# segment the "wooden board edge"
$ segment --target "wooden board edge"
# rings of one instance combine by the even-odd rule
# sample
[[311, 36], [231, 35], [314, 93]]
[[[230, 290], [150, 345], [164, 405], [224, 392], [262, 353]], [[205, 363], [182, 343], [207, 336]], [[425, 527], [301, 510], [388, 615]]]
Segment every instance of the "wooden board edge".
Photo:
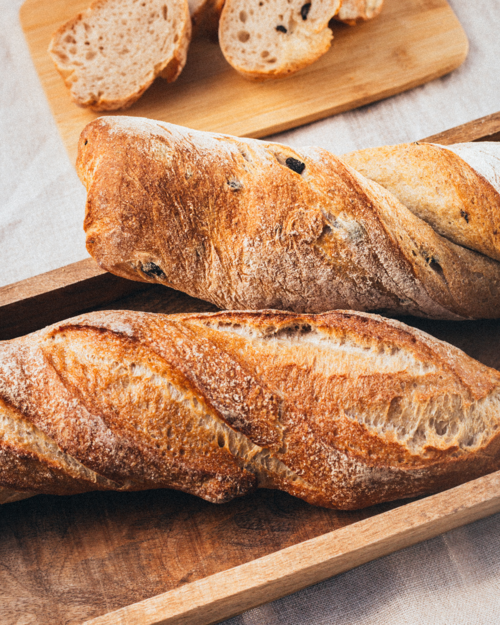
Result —
[[0, 340], [8, 340], [36, 330], [94, 307], [100, 306], [132, 293], [150, 288], [150, 283], [130, 281], [107, 272], [99, 267], [91, 257], [55, 270], [0, 288]]
[[83, 625], [208, 625], [223, 620], [264, 603], [269, 602], [386, 555], [500, 511], [500, 470], [449, 490], [400, 507], [239, 566], [88, 621]]
[[0, 307], [8, 306], [23, 300], [27, 297], [36, 297], [51, 291], [66, 287], [77, 282], [81, 282], [101, 275], [107, 272], [100, 268], [94, 260], [90, 257], [85, 259], [35, 276], [0, 288]]
[[[461, 49], [452, 60], [438, 69], [410, 80], [403, 84], [380, 91], [375, 94], [363, 95], [349, 102], [329, 107], [316, 112], [280, 122], [274, 122], [263, 127], [256, 132], [251, 132], [247, 136], [251, 138], [263, 138], [297, 128], [346, 112], [387, 99], [428, 83], [452, 72], [462, 65], [466, 59], [469, 51], [469, 42], [463, 29], [457, 19], [457, 30], [460, 34], [462, 45]], [[68, 144], [67, 148], [71, 158], [76, 159], [74, 152]]]
[[500, 111], [472, 121], [431, 136], [424, 139], [421, 141], [448, 145], [458, 143], [478, 141], [500, 141]]

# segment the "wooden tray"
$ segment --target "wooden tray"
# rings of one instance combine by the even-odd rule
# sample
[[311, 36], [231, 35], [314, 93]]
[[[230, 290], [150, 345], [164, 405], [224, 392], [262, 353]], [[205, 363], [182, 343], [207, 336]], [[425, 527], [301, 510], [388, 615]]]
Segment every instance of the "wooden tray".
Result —
[[[93, 625], [210, 624], [257, 605], [272, 600], [389, 553], [500, 510], [500, 471], [440, 494], [407, 503], [400, 501], [350, 513], [317, 508], [283, 493], [264, 490], [222, 506], [213, 505], [189, 495], [171, 491], [152, 491], [141, 493], [91, 493], [70, 497], [40, 496], [0, 508], [0, 624], [24, 622], [75, 625], [93, 617]], [[130, 282], [101, 271], [91, 259], [0, 289], [0, 339], [12, 338], [88, 309], [107, 308], [169, 312], [214, 310], [211, 305], [161, 286]], [[500, 321], [440, 322], [408, 318], [408, 322], [458, 346], [485, 364], [500, 369]], [[430, 138], [443, 144], [473, 140], [500, 140], [500, 113]]]
[[[177, 82], [169, 85], [160, 78], [126, 114], [154, 118], [198, 129], [230, 133], [239, 136], [261, 137], [312, 121], [393, 95], [431, 80], [455, 69], [464, 61], [468, 48], [466, 36], [446, 0], [387, 0], [381, 16], [371, 22], [354, 28], [337, 23], [333, 27], [335, 37], [332, 49], [317, 62], [296, 75], [285, 80], [263, 83], [252, 83], [242, 78], [227, 64], [217, 44], [204, 39], [195, 40], [190, 47], [188, 64]], [[51, 36], [58, 26], [88, 5], [90, 0], [26, 0], [21, 10], [21, 21], [34, 61], [70, 158], [75, 162], [78, 137], [83, 127], [97, 115], [78, 107], [70, 101], [68, 93], [46, 50]]]

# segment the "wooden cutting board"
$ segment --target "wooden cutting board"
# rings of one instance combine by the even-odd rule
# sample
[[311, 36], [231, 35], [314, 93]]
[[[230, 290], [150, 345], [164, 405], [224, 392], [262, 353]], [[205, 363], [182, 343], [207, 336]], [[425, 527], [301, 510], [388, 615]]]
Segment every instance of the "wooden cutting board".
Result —
[[[93, 625], [206, 625], [295, 591], [366, 562], [500, 510], [500, 471], [453, 489], [409, 503], [401, 501], [352, 512], [320, 509], [280, 492], [264, 491], [218, 506], [183, 493], [162, 490], [139, 493], [91, 493], [70, 497], [40, 496], [0, 507], [0, 624], [5, 625], [25, 623], [77, 625], [94, 617]], [[162, 286], [127, 281], [104, 272], [90, 259], [0, 289], [0, 339], [12, 338], [86, 310], [102, 308], [140, 310], [166, 313], [215, 310], [213, 306]], [[405, 321], [455, 345], [487, 365], [500, 369], [500, 320], [469, 322], [445, 322], [409, 318]], [[500, 140], [500, 113], [427, 139], [444, 144], [477, 140]]]
[[[370, 22], [353, 28], [336, 22], [332, 27], [335, 36], [332, 49], [317, 62], [290, 78], [263, 83], [250, 82], [242, 78], [227, 64], [217, 44], [205, 39], [195, 40], [190, 47], [187, 65], [177, 82], [169, 85], [160, 78], [126, 114], [163, 120], [197, 129], [229, 133], [238, 136], [261, 137], [307, 123], [387, 97], [422, 84], [450, 72], [464, 62], [468, 49], [468, 42], [464, 32], [446, 0], [386, 0], [381, 16]], [[78, 136], [83, 127], [97, 115], [70, 102], [68, 93], [47, 52], [50, 37], [57, 27], [89, 4], [89, 0], [26, 0], [21, 10], [21, 21], [34, 62], [71, 160], [75, 161]]]

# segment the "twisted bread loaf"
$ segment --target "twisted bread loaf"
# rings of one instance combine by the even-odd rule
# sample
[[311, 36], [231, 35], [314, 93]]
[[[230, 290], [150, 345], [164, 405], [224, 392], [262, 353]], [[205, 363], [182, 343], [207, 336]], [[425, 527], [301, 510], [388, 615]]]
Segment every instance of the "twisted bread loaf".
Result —
[[399, 322], [368, 314], [340, 311], [314, 316], [272, 311], [167, 316], [133, 312], [103, 312], [84, 315], [0, 345], [0, 486], [4, 500], [39, 493], [69, 494], [98, 489], [134, 490], [166, 487], [190, 492], [213, 502], [224, 502], [260, 487], [280, 489], [318, 505], [350, 509], [447, 488], [500, 468], [500, 374], [473, 360], [459, 350]]
[[500, 144], [471, 144], [449, 148], [428, 144], [414, 144], [358, 152], [341, 159], [323, 149], [309, 148], [297, 151], [283, 145], [200, 132], [146, 119], [104, 116], [88, 125], [81, 135], [77, 168], [88, 192], [85, 226], [88, 252], [108, 271], [133, 280], [162, 283], [227, 309], [287, 309], [299, 312], [319, 312], [341, 308], [452, 319], [500, 317]]

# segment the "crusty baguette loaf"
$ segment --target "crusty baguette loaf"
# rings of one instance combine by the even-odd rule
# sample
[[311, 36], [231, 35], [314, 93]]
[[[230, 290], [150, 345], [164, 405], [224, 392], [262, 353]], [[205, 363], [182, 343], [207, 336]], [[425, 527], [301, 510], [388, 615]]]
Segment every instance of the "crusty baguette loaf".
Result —
[[95, 0], [91, 6], [58, 29], [51, 39], [49, 51], [53, 60], [76, 104], [98, 111], [126, 108], [132, 105], [159, 75], [170, 82], [176, 79], [184, 67], [191, 34], [191, 24], [187, 0]]
[[500, 374], [466, 356], [463, 352], [401, 323], [369, 314], [338, 311], [315, 316], [273, 311], [172, 315], [116, 311], [86, 314], [22, 338], [0, 344], [0, 486], [9, 492], [68, 494], [98, 489], [134, 490], [165, 487], [187, 491], [214, 502], [224, 502], [260, 487], [281, 489], [316, 505], [349, 509], [445, 489], [500, 468]]
[[245, 77], [257, 80], [285, 77], [309, 65], [325, 53], [330, 47], [333, 35], [327, 24], [340, 8], [341, 0], [315, 0], [311, 2], [299, 0], [226, 0], [221, 16], [219, 27], [219, 40], [223, 54], [228, 62]]
[[[388, 164], [406, 195], [391, 192], [349, 166], [358, 157], [351, 155], [344, 161], [325, 150], [309, 148], [298, 151], [282, 145], [199, 132], [159, 122], [135, 118], [101, 118], [88, 125], [81, 135], [77, 168], [88, 192], [85, 226], [88, 250], [102, 267], [118, 275], [135, 280], [161, 283], [228, 309], [286, 309], [301, 312], [318, 312], [341, 308], [452, 319], [500, 317], [500, 269], [499, 254], [500, 187], [496, 189], [484, 158], [478, 160], [439, 146], [402, 146], [403, 159]], [[446, 192], [458, 206], [444, 209], [440, 205], [447, 171], [450, 177]], [[482, 144], [467, 149], [492, 155], [499, 147]], [[425, 194], [425, 208], [416, 209], [413, 200]], [[372, 160], [363, 158], [363, 168]]]
[[335, 18], [336, 19], [351, 25], [355, 25], [359, 22], [370, 20], [379, 15], [382, 10], [384, 0], [343, 0], [340, 8]]

